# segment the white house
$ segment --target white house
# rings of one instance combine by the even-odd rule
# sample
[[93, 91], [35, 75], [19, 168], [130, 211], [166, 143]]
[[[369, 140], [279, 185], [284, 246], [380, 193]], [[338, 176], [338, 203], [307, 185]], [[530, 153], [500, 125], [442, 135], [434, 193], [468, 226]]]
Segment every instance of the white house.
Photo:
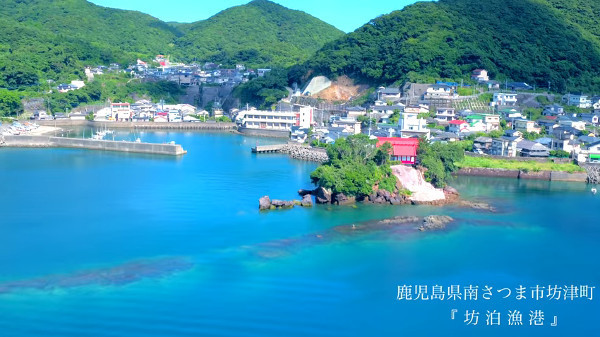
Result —
[[429, 139], [430, 135], [430, 131], [427, 127], [427, 123], [425, 119], [418, 118], [418, 113], [411, 113], [405, 111], [402, 115], [399, 121], [400, 136], [404, 138], [409, 138], [415, 136], [421, 137], [423, 136]]
[[426, 92], [424, 96], [425, 99], [454, 99], [457, 95], [451, 86], [440, 84], [435, 84], [428, 87]]
[[494, 106], [516, 106], [517, 104], [517, 94], [509, 93], [494, 93], [493, 98], [491, 105]]
[[487, 70], [483, 69], [475, 69], [472, 74], [471, 78], [479, 82], [488, 82], [489, 80], [489, 78]]
[[439, 121], [451, 121], [457, 119], [456, 112], [457, 111], [453, 108], [437, 108], [436, 111], [436, 115], [435, 119]]

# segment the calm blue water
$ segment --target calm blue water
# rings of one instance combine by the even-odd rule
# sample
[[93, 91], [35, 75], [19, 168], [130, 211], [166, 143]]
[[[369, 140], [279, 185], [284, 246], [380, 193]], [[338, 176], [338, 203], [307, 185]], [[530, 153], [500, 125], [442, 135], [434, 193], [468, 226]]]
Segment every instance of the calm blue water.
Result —
[[[250, 147], [272, 141], [228, 134], [194, 133], [144, 133], [117, 137], [140, 137], [145, 141], [177, 141], [189, 152], [180, 158], [62, 149], [0, 149], [0, 336], [403, 336], [448, 334], [466, 336], [598, 336], [600, 289], [594, 289], [593, 299], [532, 301], [529, 289], [524, 300], [514, 300], [516, 286], [581, 285], [599, 286], [600, 196], [592, 196], [587, 185], [494, 179], [460, 178], [452, 184], [467, 198], [497, 204], [498, 214], [468, 209], [404, 206], [319, 207], [267, 213], [257, 212], [258, 198], [264, 195], [285, 199], [295, 198], [297, 189], [310, 187], [309, 174], [316, 166], [277, 155], [251, 155]], [[400, 215], [423, 215], [446, 214], [458, 220], [445, 231], [423, 233], [408, 229], [347, 235], [337, 233], [334, 227]], [[397, 289], [403, 285], [455, 285], [493, 286], [493, 299], [473, 301], [399, 301]], [[529, 310], [544, 310], [545, 324], [541, 328], [529, 326]], [[524, 326], [507, 326], [508, 310], [520, 310]], [[479, 326], [465, 326], [465, 310], [480, 311]], [[486, 310], [501, 312], [501, 326], [486, 326]], [[512, 288], [512, 298], [501, 300], [500, 288]], [[549, 326], [557, 315], [558, 327]], [[451, 319], [452, 308], [457, 310], [456, 319]]]

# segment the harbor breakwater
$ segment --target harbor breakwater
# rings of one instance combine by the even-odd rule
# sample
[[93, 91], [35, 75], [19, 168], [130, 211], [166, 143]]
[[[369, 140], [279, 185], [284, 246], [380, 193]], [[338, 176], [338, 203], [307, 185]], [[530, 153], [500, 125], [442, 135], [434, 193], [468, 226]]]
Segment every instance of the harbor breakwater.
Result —
[[489, 168], [462, 168], [456, 172], [456, 175], [465, 176], [501, 177], [510, 178], [534, 180], [559, 181], [578, 182], [588, 182], [589, 178], [588, 173], [582, 172], [571, 173], [556, 171], [539, 171], [535, 172], [533, 171], [513, 170]]
[[35, 121], [37, 124], [46, 126], [67, 127], [88, 127], [102, 129], [106, 128], [117, 129], [145, 129], [168, 130], [225, 130], [223, 131], [235, 130], [237, 124], [233, 123], [209, 122], [191, 122], [169, 123], [147, 122], [125, 122], [103, 121], [72, 120], [68, 119], [62, 120], [45, 121]]
[[18, 136], [3, 136], [3, 139], [0, 139], [0, 146], [9, 147], [42, 147], [65, 148], [74, 148], [96, 150], [124, 152], [137, 153], [154, 154], [176, 156], [182, 155], [186, 153], [182, 146], [177, 144], [166, 144], [144, 143], [131, 142], [88, 139], [59, 137], [41, 136], [32, 136], [20, 135]]
[[286, 144], [271, 145], [261, 146], [257, 146], [251, 149], [253, 153], [283, 153], [287, 154], [290, 158], [307, 161], [312, 161], [322, 163], [330, 160], [325, 149], [308, 147], [295, 143], [288, 143]]

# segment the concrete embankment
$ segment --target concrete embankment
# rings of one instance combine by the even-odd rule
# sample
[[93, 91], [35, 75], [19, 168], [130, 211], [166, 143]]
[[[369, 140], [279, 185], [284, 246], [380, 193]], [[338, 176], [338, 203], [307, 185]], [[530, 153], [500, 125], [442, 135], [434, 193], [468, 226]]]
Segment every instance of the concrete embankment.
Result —
[[118, 129], [146, 129], [169, 130], [235, 130], [237, 124], [233, 123], [221, 123], [217, 122], [213, 123], [209, 122], [196, 122], [192, 123], [188, 122], [173, 123], [143, 122], [119, 122], [97, 121], [77, 120], [63, 119], [65, 120], [58, 119], [60, 120], [44, 121], [34, 121], [38, 124], [41, 125], [61, 127], [84, 127]]
[[68, 148], [76, 148], [94, 150], [112, 151], [138, 153], [154, 154], [176, 156], [182, 155], [186, 153], [182, 146], [177, 144], [159, 144], [101, 140], [57, 137], [41, 136], [5, 136], [1, 145], [7, 147], [45, 147]]
[[463, 168], [456, 172], [456, 175], [463, 176], [501, 177], [508, 178], [512, 178], [532, 180], [560, 181], [581, 182], [588, 182], [588, 174], [581, 172], [573, 173], [554, 171], [539, 171], [535, 172], [529, 171], [513, 170], [489, 168]]

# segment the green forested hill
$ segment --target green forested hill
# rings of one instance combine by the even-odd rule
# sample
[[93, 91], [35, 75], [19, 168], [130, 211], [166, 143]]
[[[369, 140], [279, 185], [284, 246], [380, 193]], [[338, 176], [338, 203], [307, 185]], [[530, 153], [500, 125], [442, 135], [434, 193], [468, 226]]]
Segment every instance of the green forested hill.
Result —
[[450, 78], [455, 79], [467, 77], [474, 68], [487, 68], [493, 76], [545, 86], [550, 82], [553, 88], [560, 90], [600, 90], [600, 27], [599, 22], [600, 0], [441, 0], [437, 2], [418, 3], [396, 12], [376, 18], [359, 29], [324, 47], [309, 62], [309, 66], [321, 73], [335, 75], [346, 74], [367, 82], [384, 83]]
[[137, 12], [118, 10], [100, 7], [83, 0], [0, 0], [0, 87], [16, 88], [33, 84], [46, 79], [63, 80], [73, 77], [81, 77], [85, 65], [107, 64], [113, 62], [127, 63], [133, 61], [138, 57], [145, 57], [159, 53], [166, 53], [173, 48], [172, 42], [179, 34], [178, 30], [151, 16]]
[[318, 49], [326, 43], [342, 35], [342, 32], [319, 20], [302, 12], [290, 10], [265, 0], [254, 1], [247, 5], [226, 10], [207, 20], [192, 24], [166, 23], [144, 13], [100, 7], [84, 0], [0, 0], [0, 87], [17, 88], [34, 84], [49, 79], [64, 81], [70, 78], [80, 78], [85, 65], [107, 64], [113, 62], [129, 64], [139, 57], [146, 59], [158, 54], [172, 55], [174, 59], [188, 61], [192, 60], [221, 62], [228, 65], [241, 62], [253, 67], [267, 67], [289, 65], [306, 60]]
[[234, 7], [223, 11], [205, 21], [197, 22], [188, 27], [185, 35], [177, 40], [176, 44], [179, 54], [189, 60], [194, 58], [204, 61], [211, 60], [226, 64], [244, 63], [253, 67], [269, 64], [275, 66], [289, 66], [306, 60], [317, 50], [326, 43], [342, 36], [343, 32], [330, 25], [303, 12], [292, 10], [266, 0], [255, 0], [246, 5]]

